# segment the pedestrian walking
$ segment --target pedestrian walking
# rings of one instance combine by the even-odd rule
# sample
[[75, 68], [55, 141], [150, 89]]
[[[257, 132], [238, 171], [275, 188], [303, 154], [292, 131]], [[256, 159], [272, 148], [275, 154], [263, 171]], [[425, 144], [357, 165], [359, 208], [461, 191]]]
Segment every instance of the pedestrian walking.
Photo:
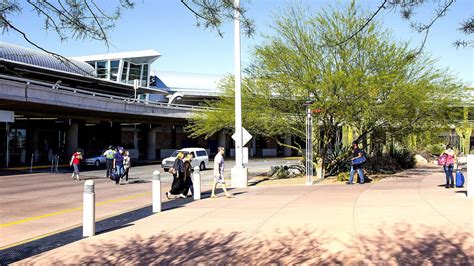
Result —
[[73, 173], [71, 177], [73, 179], [81, 180], [80, 179], [79, 173], [80, 169], [79, 168], [81, 160], [83, 159], [82, 154], [80, 149], [76, 149], [78, 150], [72, 155], [70, 162], [70, 166], [74, 167], [73, 168]]
[[446, 181], [445, 188], [454, 188], [454, 178], [453, 176], [454, 164], [456, 157], [455, 151], [453, 149], [451, 145], [447, 145], [445, 150], [440, 156], [441, 160], [443, 161], [442, 165], [446, 176]]
[[191, 197], [194, 193], [192, 177], [192, 169], [193, 171], [192, 165], [192, 161], [194, 157], [192, 153], [190, 153], [185, 157], [183, 165], [184, 167], [184, 189], [182, 194], [187, 197], [189, 191], [191, 191]]
[[128, 183], [129, 171], [131, 167], [131, 159], [129, 155], [129, 151], [127, 149], [124, 153], [124, 160], [123, 162], [125, 171], [124, 171], [125, 183]]
[[213, 171], [214, 177], [214, 183], [212, 189], [211, 198], [217, 198], [215, 191], [217, 187], [218, 183], [219, 184], [221, 185], [226, 197], [228, 198], [232, 198], [233, 196], [232, 194], [228, 193], [225, 182], [224, 175], [224, 159], [225, 149], [222, 147], [218, 147], [218, 152], [214, 159], [214, 167]]
[[168, 199], [175, 198], [185, 198], [187, 197], [183, 195], [184, 187], [184, 164], [183, 160], [184, 154], [181, 152], [179, 152], [174, 162], [172, 167], [169, 172], [174, 175], [173, 176], [173, 180], [170, 192], [166, 192], [166, 196]]
[[365, 163], [366, 159], [364, 155], [364, 152], [361, 148], [360, 150], [357, 142], [353, 142], [352, 144], [353, 148], [351, 162], [351, 168], [350, 172], [349, 181], [345, 184], [352, 185], [353, 183], [353, 179], [355, 171], [357, 171], [359, 178], [359, 184], [364, 184], [364, 175], [362, 167], [363, 163]]
[[106, 177], [112, 179], [112, 173], [114, 156], [116, 151], [115, 150], [112, 146], [113, 145], [109, 145], [108, 150], [106, 150], [103, 154], [106, 158]]
[[117, 147], [118, 153], [117, 151], [114, 155], [113, 166], [113, 171], [115, 171], [115, 184], [118, 185], [119, 185], [120, 180], [122, 177], [124, 173], [124, 163], [123, 165], [124, 160], [123, 153], [123, 148], [119, 147]]

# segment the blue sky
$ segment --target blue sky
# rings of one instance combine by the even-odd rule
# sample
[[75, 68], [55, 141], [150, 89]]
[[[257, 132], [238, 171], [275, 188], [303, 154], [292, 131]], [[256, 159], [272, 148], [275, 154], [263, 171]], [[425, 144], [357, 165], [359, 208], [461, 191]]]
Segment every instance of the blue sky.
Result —
[[[27, 6], [22, 15], [13, 18], [14, 22], [22, 29], [28, 33], [31, 38], [45, 48], [66, 56], [78, 56], [149, 49], [155, 49], [163, 55], [151, 68], [157, 71], [167, 71], [218, 74], [233, 73], [233, 26], [231, 22], [223, 26], [224, 38], [217, 37], [217, 33], [195, 27], [195, 17], [177, 0], [137, 0], [137, 5], [135, 9], [124, 13], [123, 17], [116, 24], [116, 28], [110, 32], [110, 38], [112, 45], [108, 51], [104, 44], [94, 41], [72, 40], [61, 43], [53, 32], [44, 32], [41, 22]], [[456, 49], [451, 43], [463, 36], [457, 30], [459, 23], [474, 13], [474, 0], [458, 0], [450, 10], [448, 14], [437, 22], [431, 30], [425, 50], [438, 60], [438, 67], [448, 68], [454, 76], [467, 83], [474, 84], [474, 57], [473, 48]], [[270, 27], [275, 12], [289, 4], [302, 3], [317, 12], [322, 8], [336, 1], [322, 0], [299, 0], [295, 1], [273, 0], [240, 0], [247, 4], [249, 11], [248, 16], [256, 20], [257, 34], [253, 39], [242, 38], [242, 61], [243, 65], [251, 61], [251, 48], [263, 42], [262, 34], [272, 34]], [[398, 12], [386, 10], [378, 18], [386, 28], [392, 30], [395, 38], [401, 41], [411, 41], [413, 47], [420, 45], [422, 36], [410, 30], [409, 23], [401, 19]], [[22, 38], [12, 31], [1, 34], [1, 40], [7, 42], [23, 46], [30, 47]], [[431, 16], [437, 3], [430, 3], [417, 11], [417, 17], [422, 19]], [[364, 0], [359, 2], [365, 10], [375, 10], [381, 1], [377, 0]], [[345, 5], [349, 0], [339, 1]]]

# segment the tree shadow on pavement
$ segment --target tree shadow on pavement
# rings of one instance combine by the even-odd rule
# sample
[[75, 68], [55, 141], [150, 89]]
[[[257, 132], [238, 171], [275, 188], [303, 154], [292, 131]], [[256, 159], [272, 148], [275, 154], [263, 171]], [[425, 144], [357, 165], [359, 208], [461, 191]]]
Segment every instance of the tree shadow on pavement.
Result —
[[474, 248], [472, 240], [473, 235], [467, 232], [460, 232], [455, 230], [450, 232], [445, 231], [441, 231], [439, 227], [430, 227], [416, 228], [408, 224], [398, 224], [394, 226], [381, 227], [377, 229], [376, 233], [369, 236], [360, 236], [358, 241], [361, 253], [363, 253], [365, 258], [365, 263], [373, 264], [422, 265], [469, 265], [473, 264]]
[[[132, 236], [125, 242], [117, 243], [106, 241], [84, 247], [82, 252], [88, 256], [73, 256], [73, 261], [78, 264], [89, 265], [113, 265], [117, 264], [138, 265], [158, 264], [163, 265], [185, 264], [189, 265], [202, 264], [245, 264], [274, 264], [279, 265], [312, 264], [326, 265], [341, 264], [371, 264], [428, 265], [471, 265], [474, 251], [469, 241], [472, 235], [460, 232], [450, 234], [442, 232], [440, 228], [428, 227], [422, 229], [414, 228], [406, 224], [399, 224], [386, 228], [380, 228], [370, 235], [366, 236], [359, 236], [357, 241], [342, 242], [333, 238], [324, 231], [312, 231], [305, 228], [299, 228], [274, 231], [270, 236], [254, 236], [248, 238], [248, 234], [238, 232], [224, 233], [219, 230], [202, 232], [174, 233], [159, 233], [150, 237]], [[54, 253], [52, 257], [47, 258], [51, 264], [61, 264], [61, 258], [54, 258]], [[339, 244], [340, 248], [331, 248], [335, 244]]]

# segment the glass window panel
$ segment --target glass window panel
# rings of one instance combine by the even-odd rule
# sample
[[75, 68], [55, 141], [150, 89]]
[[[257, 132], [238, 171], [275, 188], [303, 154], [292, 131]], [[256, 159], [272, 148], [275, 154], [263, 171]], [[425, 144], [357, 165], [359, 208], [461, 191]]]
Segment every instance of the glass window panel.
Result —
[[141, 86], [145, 86], [145, 87], [147, 86], [148, 74], [148, 64], [144, 64], [143, 67], [143, 69], [141, 81]]
[[110, 79], [115, 81], [117, 78], [119, 67], [120, 61], [118, 60], [113, 60], [115, 61], [110, 61]]
[[127, 73], [129, 66], [129, 62], [125, 61], [124, 64], [122, 72], [122, 75], [121, 82], [126, 83], [127, 81]]
[[133, 84], [133, 80], [136, 79], [140, 80], [141, 69], [141, 65], [137, 65], [132, 63], [130, 63], [130, 66], [128, 78], [128, 82], [129, 84]]
[[99, 78], [106, 79], [107, 77], [108, 72], [107, 69], [107, 61], [99, 61], [95, 63], [97, 64], [96, 65], [97, 77]]

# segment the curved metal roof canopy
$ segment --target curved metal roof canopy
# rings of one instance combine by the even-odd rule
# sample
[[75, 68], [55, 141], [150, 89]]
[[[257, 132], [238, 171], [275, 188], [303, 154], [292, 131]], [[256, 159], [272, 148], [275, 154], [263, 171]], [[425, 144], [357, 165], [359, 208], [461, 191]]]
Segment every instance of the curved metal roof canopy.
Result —
[[94, 68], [90, 65], [84, 62], [79, 61], [71, 59], [66, 59], [46, 53], [46, 52], [30, 49], [3, 42], [0, 42], [0, 60], [2, 59], [40, 67], [50, 69], [66, 72], [77, 74], [85, 76], [96, 76]]

